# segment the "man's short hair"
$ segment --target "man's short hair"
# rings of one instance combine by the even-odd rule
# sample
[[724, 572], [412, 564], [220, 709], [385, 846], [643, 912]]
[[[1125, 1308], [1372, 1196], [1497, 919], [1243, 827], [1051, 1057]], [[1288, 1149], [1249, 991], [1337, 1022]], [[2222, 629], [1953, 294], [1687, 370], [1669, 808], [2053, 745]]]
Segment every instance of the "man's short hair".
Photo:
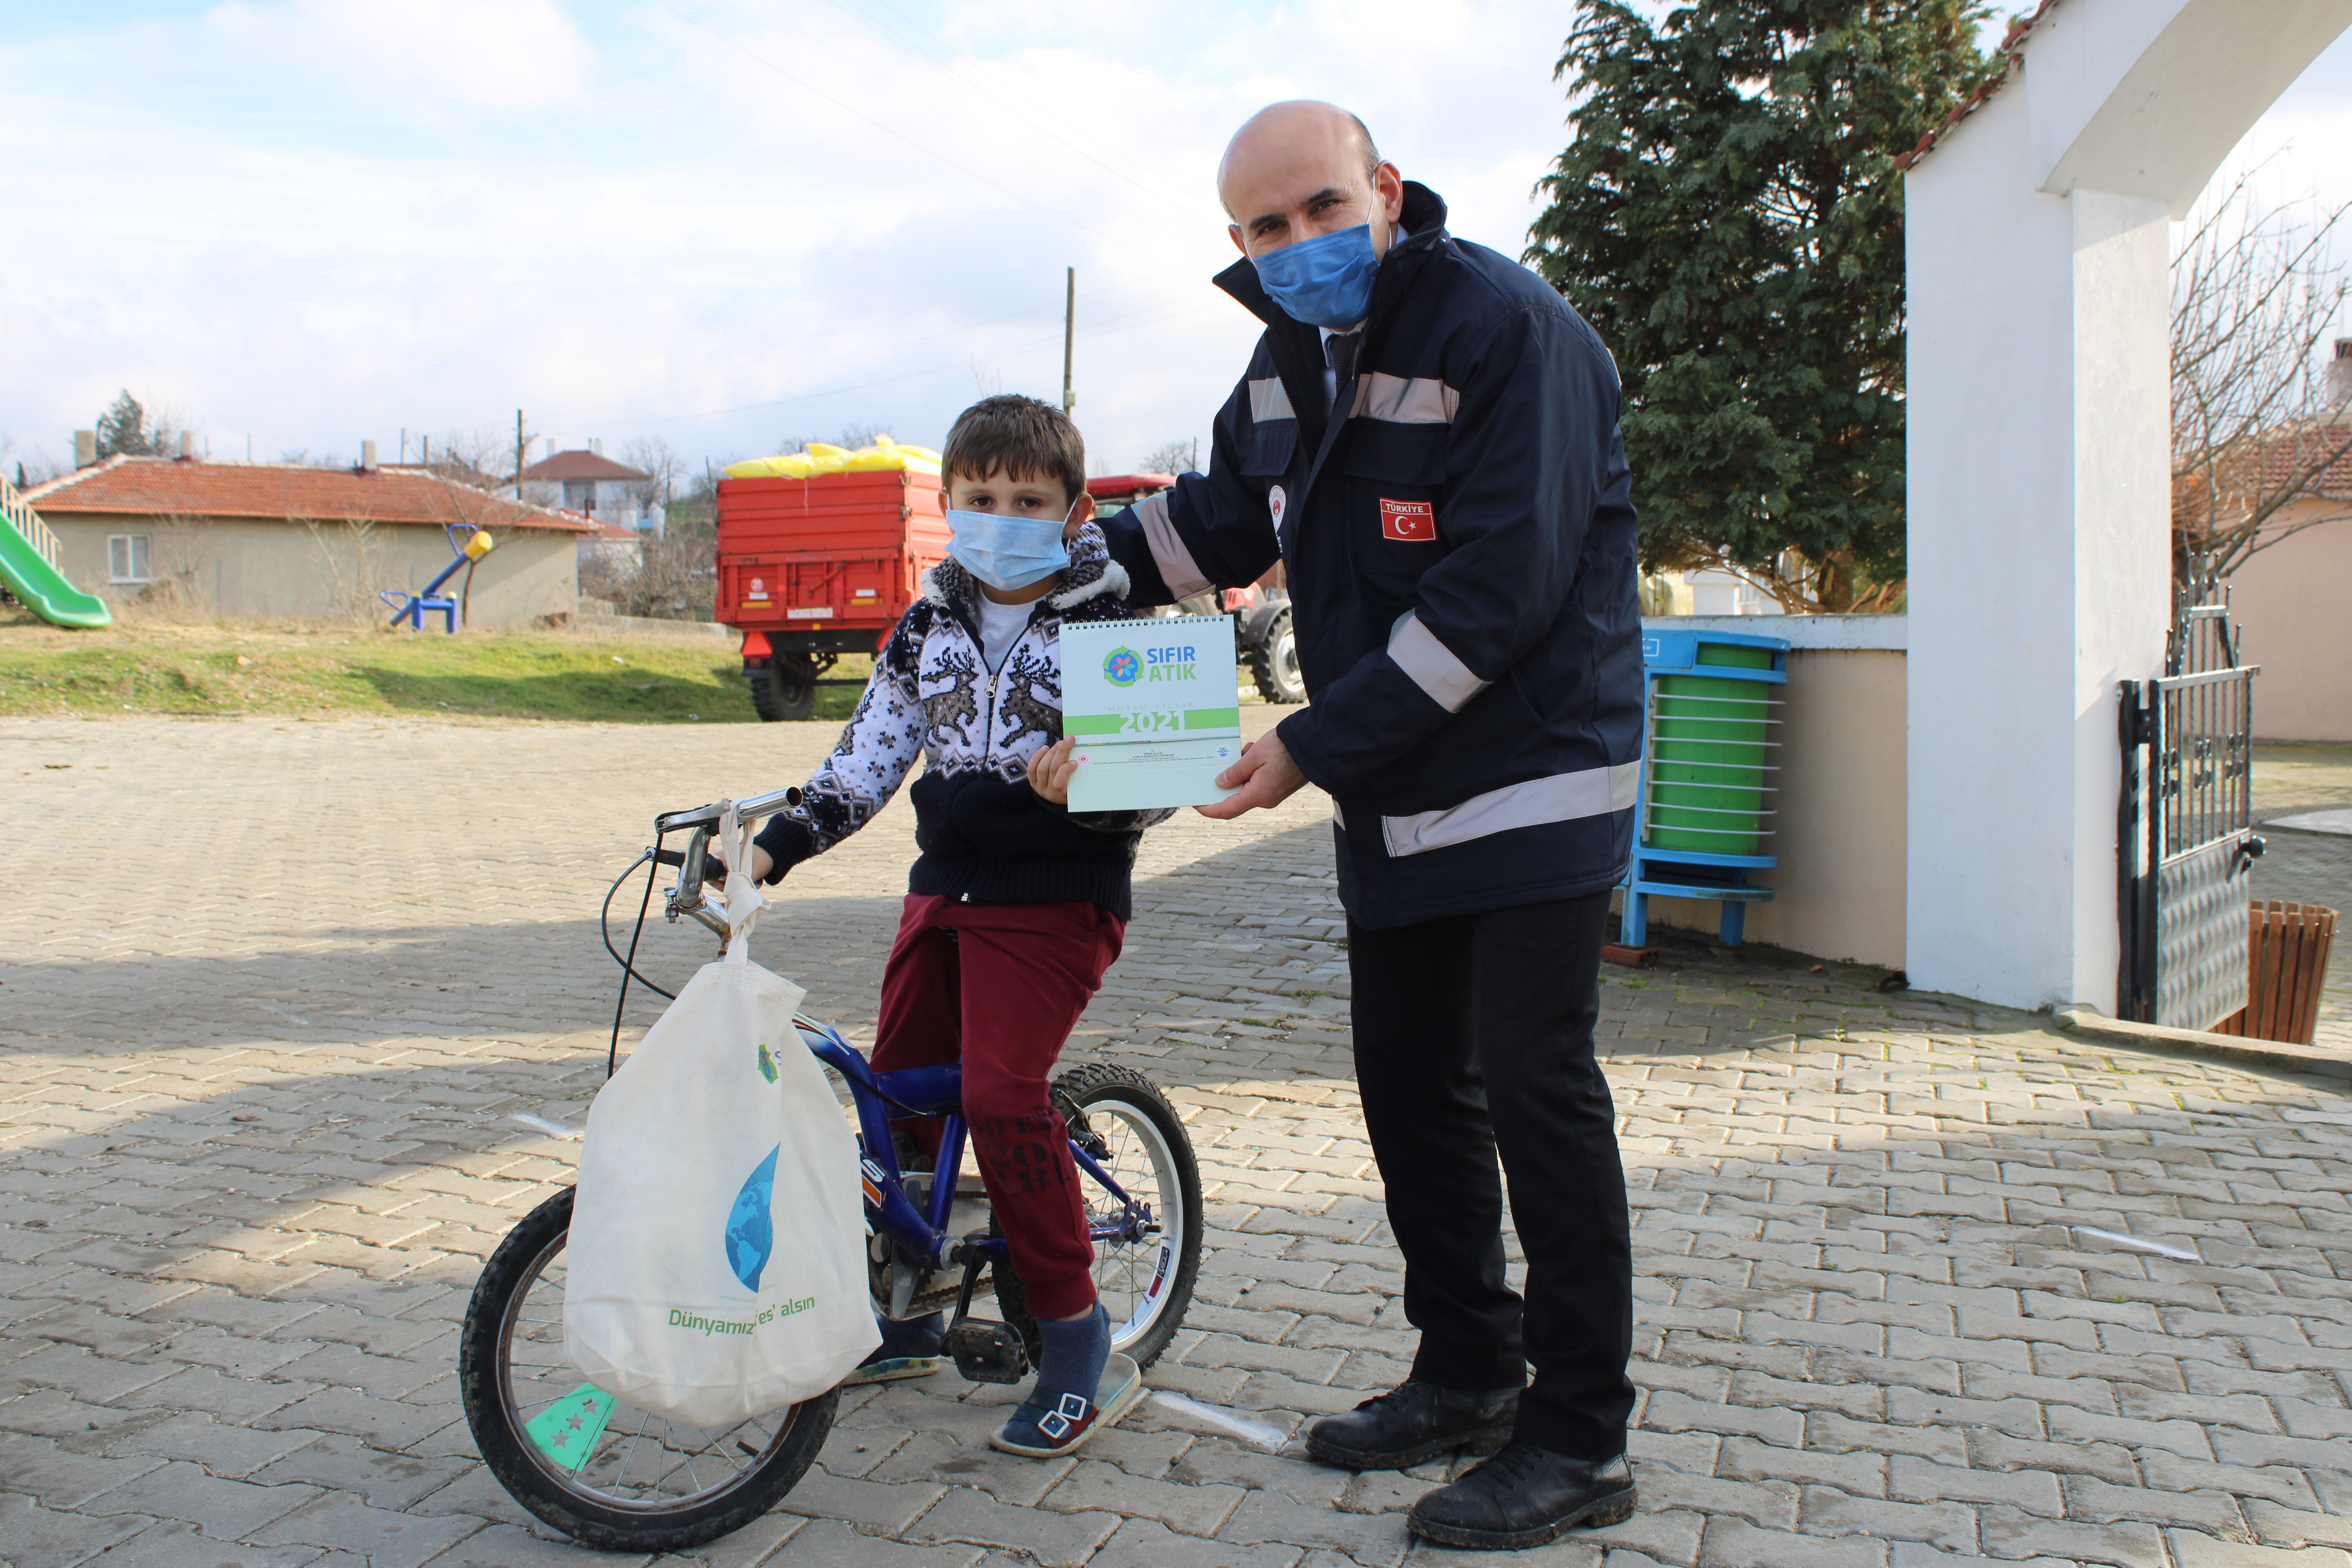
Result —
[[1383, 160], [1368, 129], [1359, 116], [1349, 112], [1349, 117], [1359, 135], [1364, 154], [1364, 168], [1369, 186], [1376, 187], [1380, 167]]
[[1086, 490], [1086, 463], [1083, 437], [1065, 411], [1052, 404], [1021, 395], [1002, 394], [981, 400], [958, 416], [942, 447], [942, 481], [949, 484], [959, 475], [971, 481], [1002, 471], [1010, 479], [1050, 479], [1060, 481], [1071, 504]]

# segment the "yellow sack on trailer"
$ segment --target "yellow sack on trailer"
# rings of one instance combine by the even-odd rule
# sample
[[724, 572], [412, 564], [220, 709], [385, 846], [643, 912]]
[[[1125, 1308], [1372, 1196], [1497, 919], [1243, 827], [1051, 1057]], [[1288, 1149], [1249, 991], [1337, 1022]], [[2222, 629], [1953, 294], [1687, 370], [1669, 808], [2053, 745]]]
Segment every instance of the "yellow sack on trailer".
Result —
[[726, 476], [738, 479], [772, 477], [804, 479], [830, 473], [904, 470], [937, 476], [941, 472], [941, 456], [932, 448], [908, 444], [898, 444], [887, 436], [878, 436], [872, 445], [853, 451], [834, 444], [810, 441], [803, 452], [743, 460], [725, 467]]

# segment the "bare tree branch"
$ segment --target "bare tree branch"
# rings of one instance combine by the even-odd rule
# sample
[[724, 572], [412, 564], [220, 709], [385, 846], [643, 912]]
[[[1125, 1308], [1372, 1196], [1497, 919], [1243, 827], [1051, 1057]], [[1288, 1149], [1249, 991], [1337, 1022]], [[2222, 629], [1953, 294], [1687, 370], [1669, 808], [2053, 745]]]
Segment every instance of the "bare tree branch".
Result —
[[2253, 193], [2251, 170], [2200, 207], [2174, 261], [2171, 387], [2173, 542], [2176, 576], [2228, 576], [2254, 554], [2313, 527], [2352, 517], [2352, 387], [2322, 373], [2323, 352], [2352, 291], [2352, 281], [2328, 248], [2352, 215], [2352, 203], [2326, 209], [2312, 202], [2269, 207]]

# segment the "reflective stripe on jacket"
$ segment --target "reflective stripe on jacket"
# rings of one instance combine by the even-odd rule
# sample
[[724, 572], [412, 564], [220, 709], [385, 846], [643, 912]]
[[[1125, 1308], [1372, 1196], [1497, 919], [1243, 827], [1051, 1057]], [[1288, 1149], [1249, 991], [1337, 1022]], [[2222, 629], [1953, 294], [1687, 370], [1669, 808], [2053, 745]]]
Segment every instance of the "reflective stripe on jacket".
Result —
[[1143, 605], [1249, 582], [1285, 561], [1309, 706], [1282, 721], [1278, 733], [1307, 775], [1334, 797], [1340, 894], [1351, 915], [1373, 927], [1596, 892], [1618, 881], [1627, 859], [1643, 721], [1635, 521], [1619, 426], [1620, 387], [1613, 362], [1595, 332], [1556, 291], [1502, 255], [1446, 234], [1444, 204], [1424, 186], [1406, 184], [1402, 237], [1383, 258], [1353, 375], [1327, 413], [1320, 335], [1272, 305], [1245, 259], [1216, 281], [1267, 324], [1244, 377], [1216, 417], [1210, 469], [1108, 520], [1105, 531]]

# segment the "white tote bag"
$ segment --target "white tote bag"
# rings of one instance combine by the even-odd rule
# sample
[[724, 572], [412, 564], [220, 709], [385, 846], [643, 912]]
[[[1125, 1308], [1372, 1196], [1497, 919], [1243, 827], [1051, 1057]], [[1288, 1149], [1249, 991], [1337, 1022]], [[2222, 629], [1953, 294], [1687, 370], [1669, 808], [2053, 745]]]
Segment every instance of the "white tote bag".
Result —
[[747, 836], [730, 806], [719, 840], [730, 868], [724, 900], [731, 934], [724, 954], [695, 975], [595, 1099], [586, 1125], [569, 1238], [564, 1316], [567, 1360], [603, 1392], [683, 1425], [719, 1429], [830, 1390], [879, 1342], [869, 1300], [856, 1145], [824, 1071], [791, 1026], [803, 989], [747, 960], [748, 935], [765, 900], [745, 873]]

